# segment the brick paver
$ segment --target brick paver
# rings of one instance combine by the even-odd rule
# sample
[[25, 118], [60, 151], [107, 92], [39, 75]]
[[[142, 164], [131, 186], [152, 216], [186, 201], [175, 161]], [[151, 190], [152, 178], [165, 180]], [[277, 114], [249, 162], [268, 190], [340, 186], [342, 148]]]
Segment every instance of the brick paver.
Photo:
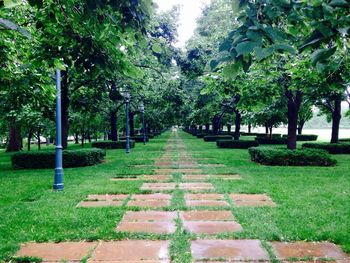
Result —
[[129, 201], [127, 205], [128, 207], [133, 206], [148, 208], [155, 208], [166, 207], [170, 205], [171, 197], [171, 195], [167, 194], [157, 193], [155, 194], [136, 194], [131, 196], [131, 200]]
[[141, 188], [141, 190], [148, 190], [157, 191], [170, 190], [174, 190], [176, 188], [176, 184], [174, 183], [144, 183]]
[[276, 205], [268, 195], [264, 194], [231, 194], [230, 196], [236, 206], [240, 207], [241, 206], [250, 206], [254, 207], [259, 206], [269, 206], [273, 207], [276, 206]]

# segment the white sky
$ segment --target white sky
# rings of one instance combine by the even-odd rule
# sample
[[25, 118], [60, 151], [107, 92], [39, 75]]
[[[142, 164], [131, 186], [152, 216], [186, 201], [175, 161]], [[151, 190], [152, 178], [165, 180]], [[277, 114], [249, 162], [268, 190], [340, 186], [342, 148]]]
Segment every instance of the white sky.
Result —
[[201, 15], [201, 11], [204, 6], [210, 3], [211, 0], [153, 0], [159, 6], [158, 11], [166, 11], [170, 9], [175, 5], [180, 5], [181, 7], [179, 21], [178, 36], [179, 34], [178, 42], [175, 46], [183, 48], [185, 45], [186, 41], [190, 39], [196, 27], [196, 19]]

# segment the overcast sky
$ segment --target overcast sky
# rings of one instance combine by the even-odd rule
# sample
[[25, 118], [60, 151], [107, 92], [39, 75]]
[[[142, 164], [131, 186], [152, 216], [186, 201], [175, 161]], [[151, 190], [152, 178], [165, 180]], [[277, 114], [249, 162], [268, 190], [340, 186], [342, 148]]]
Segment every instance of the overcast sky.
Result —
[[201, 11], [204, 6], [210, 3], [211, 0], [154, 0], [157, 4], [159, 6], [158, 11], [166, 11], [170, 9], [175, 5], [181, 5], [181, 10], [179, 19], [180, 24], [178, 30], [179, 37], [179, 41], [176, 46], [180, 47], [184, 47], [186, 42], [193, 34], [194, 30], [196, 27], [196, 19], [201, 15]]

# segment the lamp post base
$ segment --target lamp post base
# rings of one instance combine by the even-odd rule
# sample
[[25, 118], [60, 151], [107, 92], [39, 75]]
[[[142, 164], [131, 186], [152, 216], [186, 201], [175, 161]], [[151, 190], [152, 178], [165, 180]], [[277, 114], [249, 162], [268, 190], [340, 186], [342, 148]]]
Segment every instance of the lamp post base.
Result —
[[53, 189], [59, 191], [63, 190], [64, 186], [63, 181], [63, 168], [56, 168], [55, 171], [55, 175], [54, 180]]

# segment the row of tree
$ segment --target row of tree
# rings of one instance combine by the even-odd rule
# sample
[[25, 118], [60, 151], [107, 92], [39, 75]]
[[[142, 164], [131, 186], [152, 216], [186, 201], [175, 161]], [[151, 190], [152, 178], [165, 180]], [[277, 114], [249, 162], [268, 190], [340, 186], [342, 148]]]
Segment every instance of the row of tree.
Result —
[[187, 44], [187, 51], [179, 57], [178, 64], [181, 68], [185, 85], [189, 91], [187, 97], [185, 120], [187, 125], [212, 126], [214, 134], [218, 132], [222, 124], [235, 124], [235, 139], [239, 139], [241, 124], [266, 127], [266, 133], [272, 132], [272, 128], [284, 123], [288, 124], [288, 149], [296, 149], [296, 134], [301, 132], [306, 122], [312, 117], [315, 106], [332, 122], [332, 143], [338, 143], [341, 114], [341, 103], [346, 100], [350, 102], [348, 83], [350, 79], [349, 70], [350, 65], [349, 48], [350, 20], [348, 15], [350, 10], [350, 0], [300, 1], [289, 0], [285, 1], [248, 0], [233, 1], [214, 0], [203, 11], [202, 17], [198, 21], [198, 27], [194, 36]]

